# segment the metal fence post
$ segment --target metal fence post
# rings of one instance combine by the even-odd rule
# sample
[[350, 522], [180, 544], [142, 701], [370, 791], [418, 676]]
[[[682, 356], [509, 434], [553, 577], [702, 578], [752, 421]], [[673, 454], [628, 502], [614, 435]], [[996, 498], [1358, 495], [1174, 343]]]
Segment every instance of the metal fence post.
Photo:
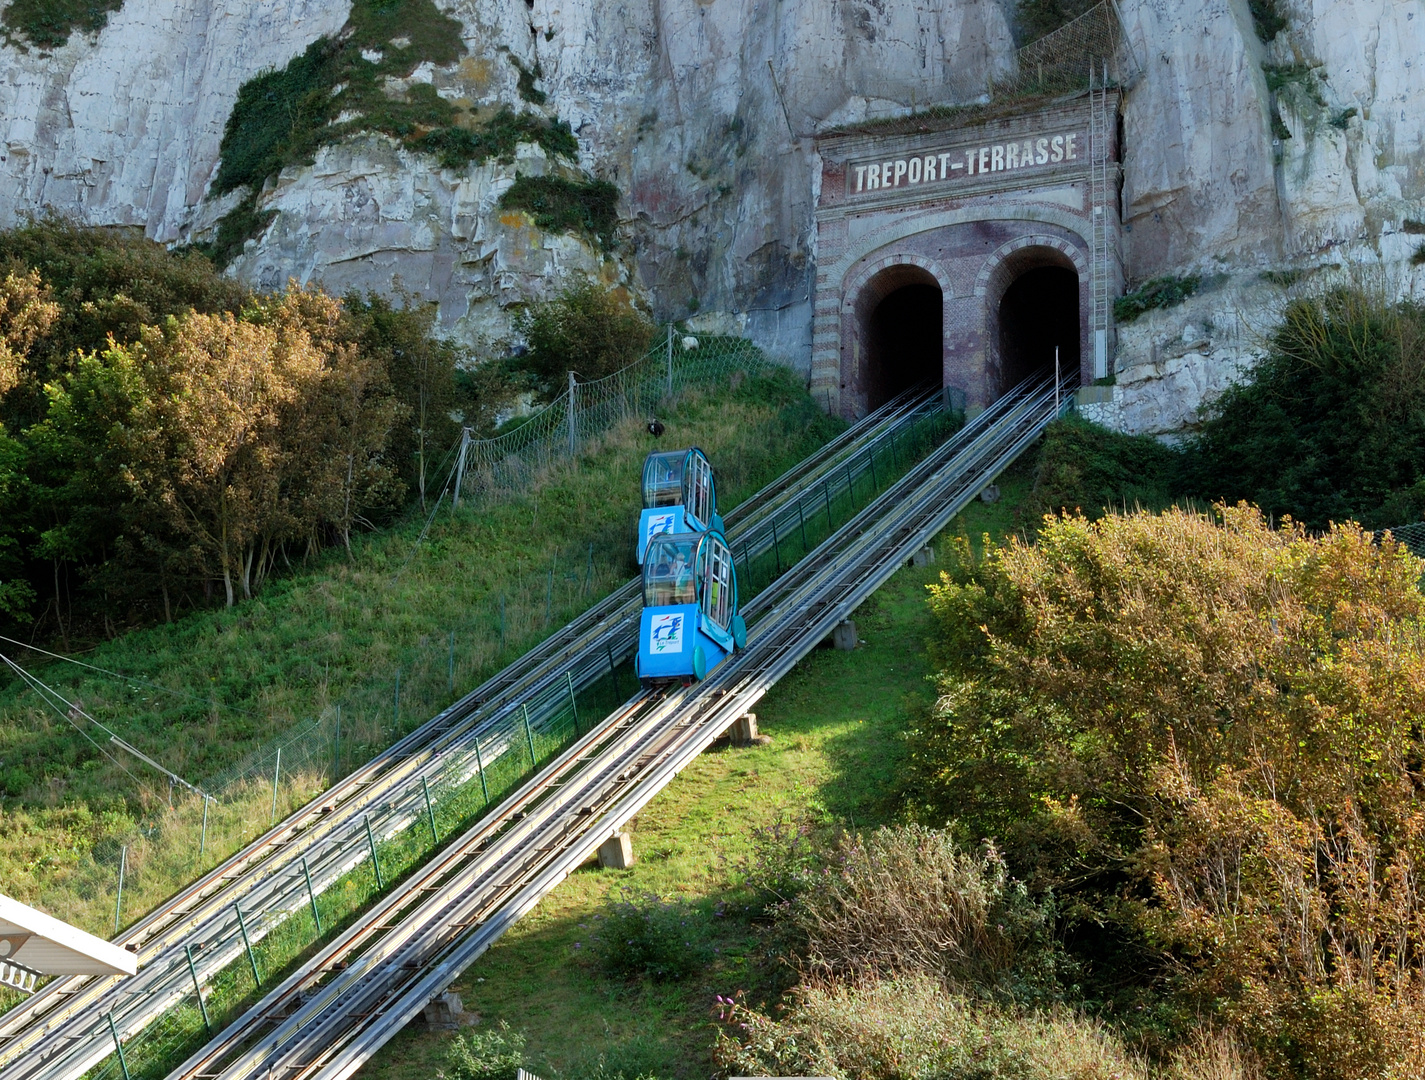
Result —
[[121, 848], [121, 858], [118, 877], [118, 889], [117, 887], [114, 933], [118, 934], [120, 926], [122, 896], [126, 867], [127, 844]]
[[780, 561], [779, 540], [776, 526], [775, 517], [770, 519], [774, 550], [774, 557], [776, 569], [776, 575], [780, 576], [782, 572]]
[[803, 544], [803, 554], [805, 555], [809, 550], [806, 532], [804, 515], [801, 498], [798, 497], [797, 504], [801, 537]]
[[307, 859], [303, 856], [301, 862], [308, 891], [318, 937], [323, 934], [323, 930], [314, 889], [309, 870]]
[[477, 762], [477, 767], [479, 774], [485, 806], [488, 806], [490, 799], [489, 800], [488, 788], [484, 770], [478, 736], [474, 740]]
[[522, 704], [522, 710], [524, 727], [527, 738], [528, 746], [531, 757], [531, 769], [537, 765], [537, 759], [534, 746], [528, 708], [527, 704]]
[[453, 503], [454, 508], [459, 508], [470, 438], [470, 429], [463, 427], [458, 459], [456, 480]]
[[281, 747], [278, 747], [276, 753], [276, 760], [274, 772], [273, 791], [271, 813], [271, 819], [274, 824], [277, 810], [278, 790], [280, 775]]
[[367, 837], [376, 881], [378, 890], [385, 888], [380, 868], [377, 850], [370, 824], [369, 815], [363, 815], [363, 821]]
[[576, 455], [577, 445], [577, 425], [575, 413], [577, 393], [575, 375], [571, 369], [568, 373], [568, 391], [567, 414], [568, 427], [569, 455], [572, 459]]
[[427, 809], [429, 823], [433, 836], [433, 842], [438, 844], [439, 840], [433, 808], [430, 796], [426, 777], [422, 776], [422, 787], [426, 809]]
[[673, 393], [673, 342], [674, 326], [670, 321], [667, 328], [667, 393], [670, 397]]
[[185, 953], [195, 989], [195, 993], [206, 1030], [211, 1034], [212, 1030], [210, 1020], [202, 994], [201, 987], [193, 957], [192, 945], [185, 945]]
[[610, 672], [616, 696], [621, 696], [620, 685], [617, 672], [617, 668], [612, 651], [612, 644], [610, 640], [606, 645], [610, 667]]
[[566, 671], [566, 677], [570, 702], [576, 737], [580, 735], [580, 727], [576, 700], [571, 671]]
[[210, 797], [205, 793], [203, 797], [203, 814], [200, 838], [200, 849], [198, 855], [200, 866], [204, 856], [206, 843], [206, 834], [208, 821]]
[[106, 1016], [111, 1032], [119, 1060], [122, 1074], [125, 1080], [130, 1080], [130, 1076], [124, 1054], [122, 1043], [118, 1035], [111, 1010]]
[[829, 496], [828, 481], [824, 479], [823, 484], [823, 491], [826, 511], [828, 519], [828, 527], [829, 533], [834, 532], [834, 521], [830, 505]]
[[254, 953], [239, 904], [235, 901], [233, 905], [238, 921], [240, 933], [257, 987], [262, 987], [260, 976]]

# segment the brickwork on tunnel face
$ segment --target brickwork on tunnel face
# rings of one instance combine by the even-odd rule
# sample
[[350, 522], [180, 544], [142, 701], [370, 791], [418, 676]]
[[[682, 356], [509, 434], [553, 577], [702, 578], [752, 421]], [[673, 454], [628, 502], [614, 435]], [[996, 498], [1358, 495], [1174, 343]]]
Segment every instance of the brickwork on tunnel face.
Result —
[[[875, 311], [893, 293], [915, 283], [937, 286], [941, 295], [942, 385], [962, 390], [970, 409], [982, 408], [997, 396], [1019, 362], [1000, 353], [1017, 336], [999, 325], [1002, 300], [1015, 281], [1041, 266], [1071, 271], [1077, 277], [1079, 338], [1077, 350], [1083, 383], [1092, 382], [1094, 277], [1105, 274], [1110, 296], [1121, 292], [1116, 136], [1106, 147], [1090, 145], [1090, 101], [1082, 98], [976, 125], [956, 125], [946, 120], [898, 121], [891, 135], [873, 125], [823, 135], [818, 141], [822, 172], [816, 215], [818, 264], [811, 389], [831, 409], [849, 417], [864, 414], [905, 374], [877, 367], [896, 363], [896, 350], [875, 325]], [[1089, 170], [1094, 152], [1107, 159], [1110, 196], [1095, 207]], [[1097, 259], [1093, 249], [1092, 222], [1096, 209], [1108, 225]], [[1034, 306], [1019, 296], [1006, 310], [1022, 316]], [[1116, 112], [1118, 99], [1110, 95], [1108, 107]]]

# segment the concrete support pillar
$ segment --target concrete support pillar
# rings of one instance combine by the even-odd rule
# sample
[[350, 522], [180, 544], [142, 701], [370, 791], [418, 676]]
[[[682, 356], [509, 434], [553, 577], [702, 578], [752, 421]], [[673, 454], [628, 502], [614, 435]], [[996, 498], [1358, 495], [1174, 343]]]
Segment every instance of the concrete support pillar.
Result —
[[853, 651], [858, 641], [857, 631], [855, 623], [850, 620], [843, 620], [833, 630], [832, 639], [834, 648], [843, 651]]
[[603, 843], [598, 850], [599, 865], [604, 868], [623, 869], [631, 867], [635, 861], [630, 838], [628, 834], [620, 832]]
[[748, 712], [734, 721], [729, 730], [730, 741], [735, 746], [748, 746], [753, 744], [757, 738], [758, 734], [756, 714]]
[[918, 567], [923, 567], [934, 564], [935, 560], [935, 549], [931, 546], [926, 546], [917, 551], [912, 557], [912, 565]]
[[446, 991], [431, 1000], [424, 1008], [422, 1018], [427, 1027], [434, 1030], [455, 1030], [461, 1026], [461, 1020], [464, 1013], [463, 1003], [459, 995], [452, 991]]

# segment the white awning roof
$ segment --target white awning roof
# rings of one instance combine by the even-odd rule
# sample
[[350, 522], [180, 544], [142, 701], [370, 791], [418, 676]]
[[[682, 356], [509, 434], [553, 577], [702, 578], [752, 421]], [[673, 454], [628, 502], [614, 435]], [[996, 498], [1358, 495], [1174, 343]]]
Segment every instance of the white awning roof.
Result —
[[0, 894], [0, 964], [12, 963], [41, 975], [133, 975], [137, 969], [137, 956], [132, 953], [8, 897]]

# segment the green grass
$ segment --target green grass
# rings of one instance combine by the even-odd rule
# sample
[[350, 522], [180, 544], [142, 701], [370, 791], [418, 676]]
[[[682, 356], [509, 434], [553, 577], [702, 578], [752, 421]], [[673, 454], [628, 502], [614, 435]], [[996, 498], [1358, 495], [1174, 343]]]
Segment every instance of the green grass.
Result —
[[[503, 1020], [528, 1035], [525, 1066], [540, 1076], [568, 1078], [615, 1072], [685, 1078], [710, 1075], [714, 996], [744, 989], [756, 997], [771, 997], [784, 987], [787, 971], [770, 958], [770, 942], [737, 883], [736, 867], [749, 853], [753, 829], [808, 815], [822, 823], [862, 829], [890, 821], [898, 809], [886, 797], [895, 788], [903, 725], [910, 710], [933, 696], [925, 640], [932, 631], [924, 587], [937, 580], [938, 568], [903, 568], [853, 615], [862, 644], [850, 653], [818, 648], [767, 694], [755, 709], [768, 744], [738, 749], [720, 743], [689, 766], [639, 816], [630, 828], [637, 863], [627, 871], [600, 870], [592, 862], [574, 874], [467, 971], [455, 986], [467, 1010], [480, 1014], [480, 1031]], [[690, 935], [714, 952], [711, 964], [689, 980], [665, 983], [607, 978], [590, 958], [590, 947], [605, 903], [626, 894], [652, 893], [687, 903]], [[364, 1080], [428, 1080], [442, 1067], [450, 1035], [411, 1028], [396, 1037], [363, 1069]], [[1019, 465], [999, 480], [1002, 497], [996, 504], [973, 503], [946, 531], [967, 533], [977, 547], [984, 532], [998, 539], [1016, 529], [1018, 504], [1028, 495], [1033, 470]]]
[[[230, 611], [205, 611], [101, 645], [83, 659], [129, 677], [122, 681], [30, 656], [21, 661], [120, 735], [183, 776], [202, 782], [310, 718], [343, 706], [342, 773], [463, 694], [632, 574], [631, 532], [637, 511], [638, 472], [651, 441], [634, 420], [593, 445], [576, 467], [553, 467], [531, 495], [502, 504], [437, 515], [425, 542], [415, 545], [421, 519], [363, 538], [350, 561], [334, 553], [271, 584], [259, 597]], [[9, 795], [0, 807], [0, 877], [15, 896], [105, 936], [113, 931], [115, 874], [121, 842], [131, 845], [122, 921], [128, 923], [194, 873], [201, 805], [178, 797], [171, 809], [161, 777], [126, 759], [131, 778], [27, 690], [10, 681], [0, 684], [0, 777]], [[815, 448], [835, 430], [791, 375], [775, 368], [738, 386], [691, 392], [664, 416], [663, 446], [700, 444], [715, 462], [723, 505], [730, 507]], [[255, 780], [231, 789], [213, 811], [204, 866], [261, 830], [270, 818], [271, 781]], [[278, 813], [313, 796], [330, 778], [331, 757], [324, 742], [308, 764], [285, 757]], [[456, 639], [455, 691], [448, 689], [449, 634]], [[401, 671], [401, 712], [394, 713], [396, 669]]]

